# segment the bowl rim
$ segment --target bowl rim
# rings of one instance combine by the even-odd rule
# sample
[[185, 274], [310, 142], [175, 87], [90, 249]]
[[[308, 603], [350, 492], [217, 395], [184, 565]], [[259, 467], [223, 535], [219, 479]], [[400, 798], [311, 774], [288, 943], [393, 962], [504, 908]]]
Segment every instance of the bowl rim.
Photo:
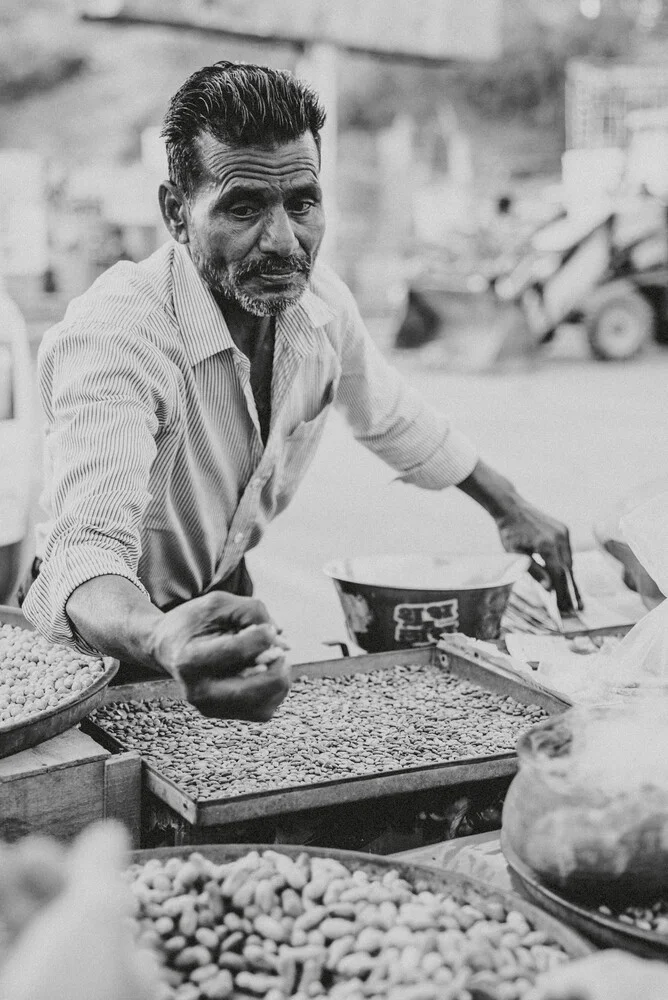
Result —
[[[352, 579], [342, 568], [346, 561], [381, 559], [406, 559], [424, 557], [430, 559], [439, 558], [439, 553], [399, 553], [384, 553], [364, 556], [341, 557], [329, 560], [322, 566], [322, 572], [335, 582], [344, 583], [391, 592], [443, 594], [474, 593], [496, 590], [514, 586], [523, 572], [527, 572], [531, 563], [530, 557], [521, 553], [497, 553], [497, 558], [508, 557], [508, 572], [515, 564], [517, 568], [516, 576], [501, 583], [494, 583], [482, 586], [430, 587], [395, 586]], [[482, 561], [490, 557], [485, 554], [472, 553], [449, 553], [440, 557], [455, 560], [459, 558]]]

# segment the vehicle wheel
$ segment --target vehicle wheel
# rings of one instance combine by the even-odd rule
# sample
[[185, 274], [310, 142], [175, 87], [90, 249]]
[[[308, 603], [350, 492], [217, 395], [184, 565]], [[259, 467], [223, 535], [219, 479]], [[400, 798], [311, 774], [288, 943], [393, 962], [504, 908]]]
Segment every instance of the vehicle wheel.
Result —
[[655, 314], [650, 304], [636, 291], [611, 287], [607, 289], [602, 289], [586, 312], [585, 319], [589, 343], [593, 354], [601, 360], [619, 361], [629, 359], [637, 355], [654, 336]]

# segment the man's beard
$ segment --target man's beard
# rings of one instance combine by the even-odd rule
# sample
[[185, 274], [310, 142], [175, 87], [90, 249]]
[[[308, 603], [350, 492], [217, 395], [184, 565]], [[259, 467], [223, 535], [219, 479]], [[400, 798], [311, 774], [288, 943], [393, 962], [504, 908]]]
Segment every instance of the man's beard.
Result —
[[[248, 261], [229, 268], [218, 267], [194, 252], [193, 259], [202, 278], [216, 296], [237, 303], [245, 311], [258, 317], [277, 316], [295, 304], [302, 296], [314, 262], [314, 257], [306, 253], [292, 255], [285, 257]], [[304, 276], [304, 286], [258, 297], [248, 294], [244, 289], [244, 284], [247, 280], [266, 275], [279, 274], [291, 271]]]

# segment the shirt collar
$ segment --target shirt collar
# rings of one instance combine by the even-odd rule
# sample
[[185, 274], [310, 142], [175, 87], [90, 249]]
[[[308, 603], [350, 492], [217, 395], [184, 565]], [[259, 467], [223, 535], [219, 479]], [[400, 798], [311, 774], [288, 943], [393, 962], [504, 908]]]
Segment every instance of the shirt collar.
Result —
[[[180, 244], [175, 244], [173, 263], [173, 294], [175, 315], [184, 340], [184, 345], [190, 364], [194, 366], [207, 358], [227, 349], [233, 349], [235, 345], [223, 316], [210, 290], [202, 280], [186, 248]], [[277, 336], [282, 337], [302, 356], [315, 344], [314, 331], [324, 326], [334, 318], [334, 314], [326, 302], [309, 287], [295, 305], [277, 318]]]
[[207, 358], [227, 349], [232, 349], [234, 344], [225, 320], [210, 290], [202, 280], [186, 248], [180, 244], [175, 244], [173, 263], [173, 294], [176, 319], [184, 341], [184, 347], [190, 363], [193, 367]]

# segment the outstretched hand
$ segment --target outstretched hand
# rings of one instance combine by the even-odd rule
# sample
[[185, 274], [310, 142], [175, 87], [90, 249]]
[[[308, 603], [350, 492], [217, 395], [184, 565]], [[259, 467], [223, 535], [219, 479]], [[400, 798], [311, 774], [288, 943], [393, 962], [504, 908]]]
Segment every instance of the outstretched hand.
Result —
[[264, 605], [258, 600], [216, 592], [192, 600], [166, 613], [155, 624], [151, 638], [152, 654], [157, 664], [182, 681], [188, 700], [207, 716], [255, 721], [267, 721], [287, 695], [290, 685], [290, 673], [283, 654], [287, 646], [281, 638]]

